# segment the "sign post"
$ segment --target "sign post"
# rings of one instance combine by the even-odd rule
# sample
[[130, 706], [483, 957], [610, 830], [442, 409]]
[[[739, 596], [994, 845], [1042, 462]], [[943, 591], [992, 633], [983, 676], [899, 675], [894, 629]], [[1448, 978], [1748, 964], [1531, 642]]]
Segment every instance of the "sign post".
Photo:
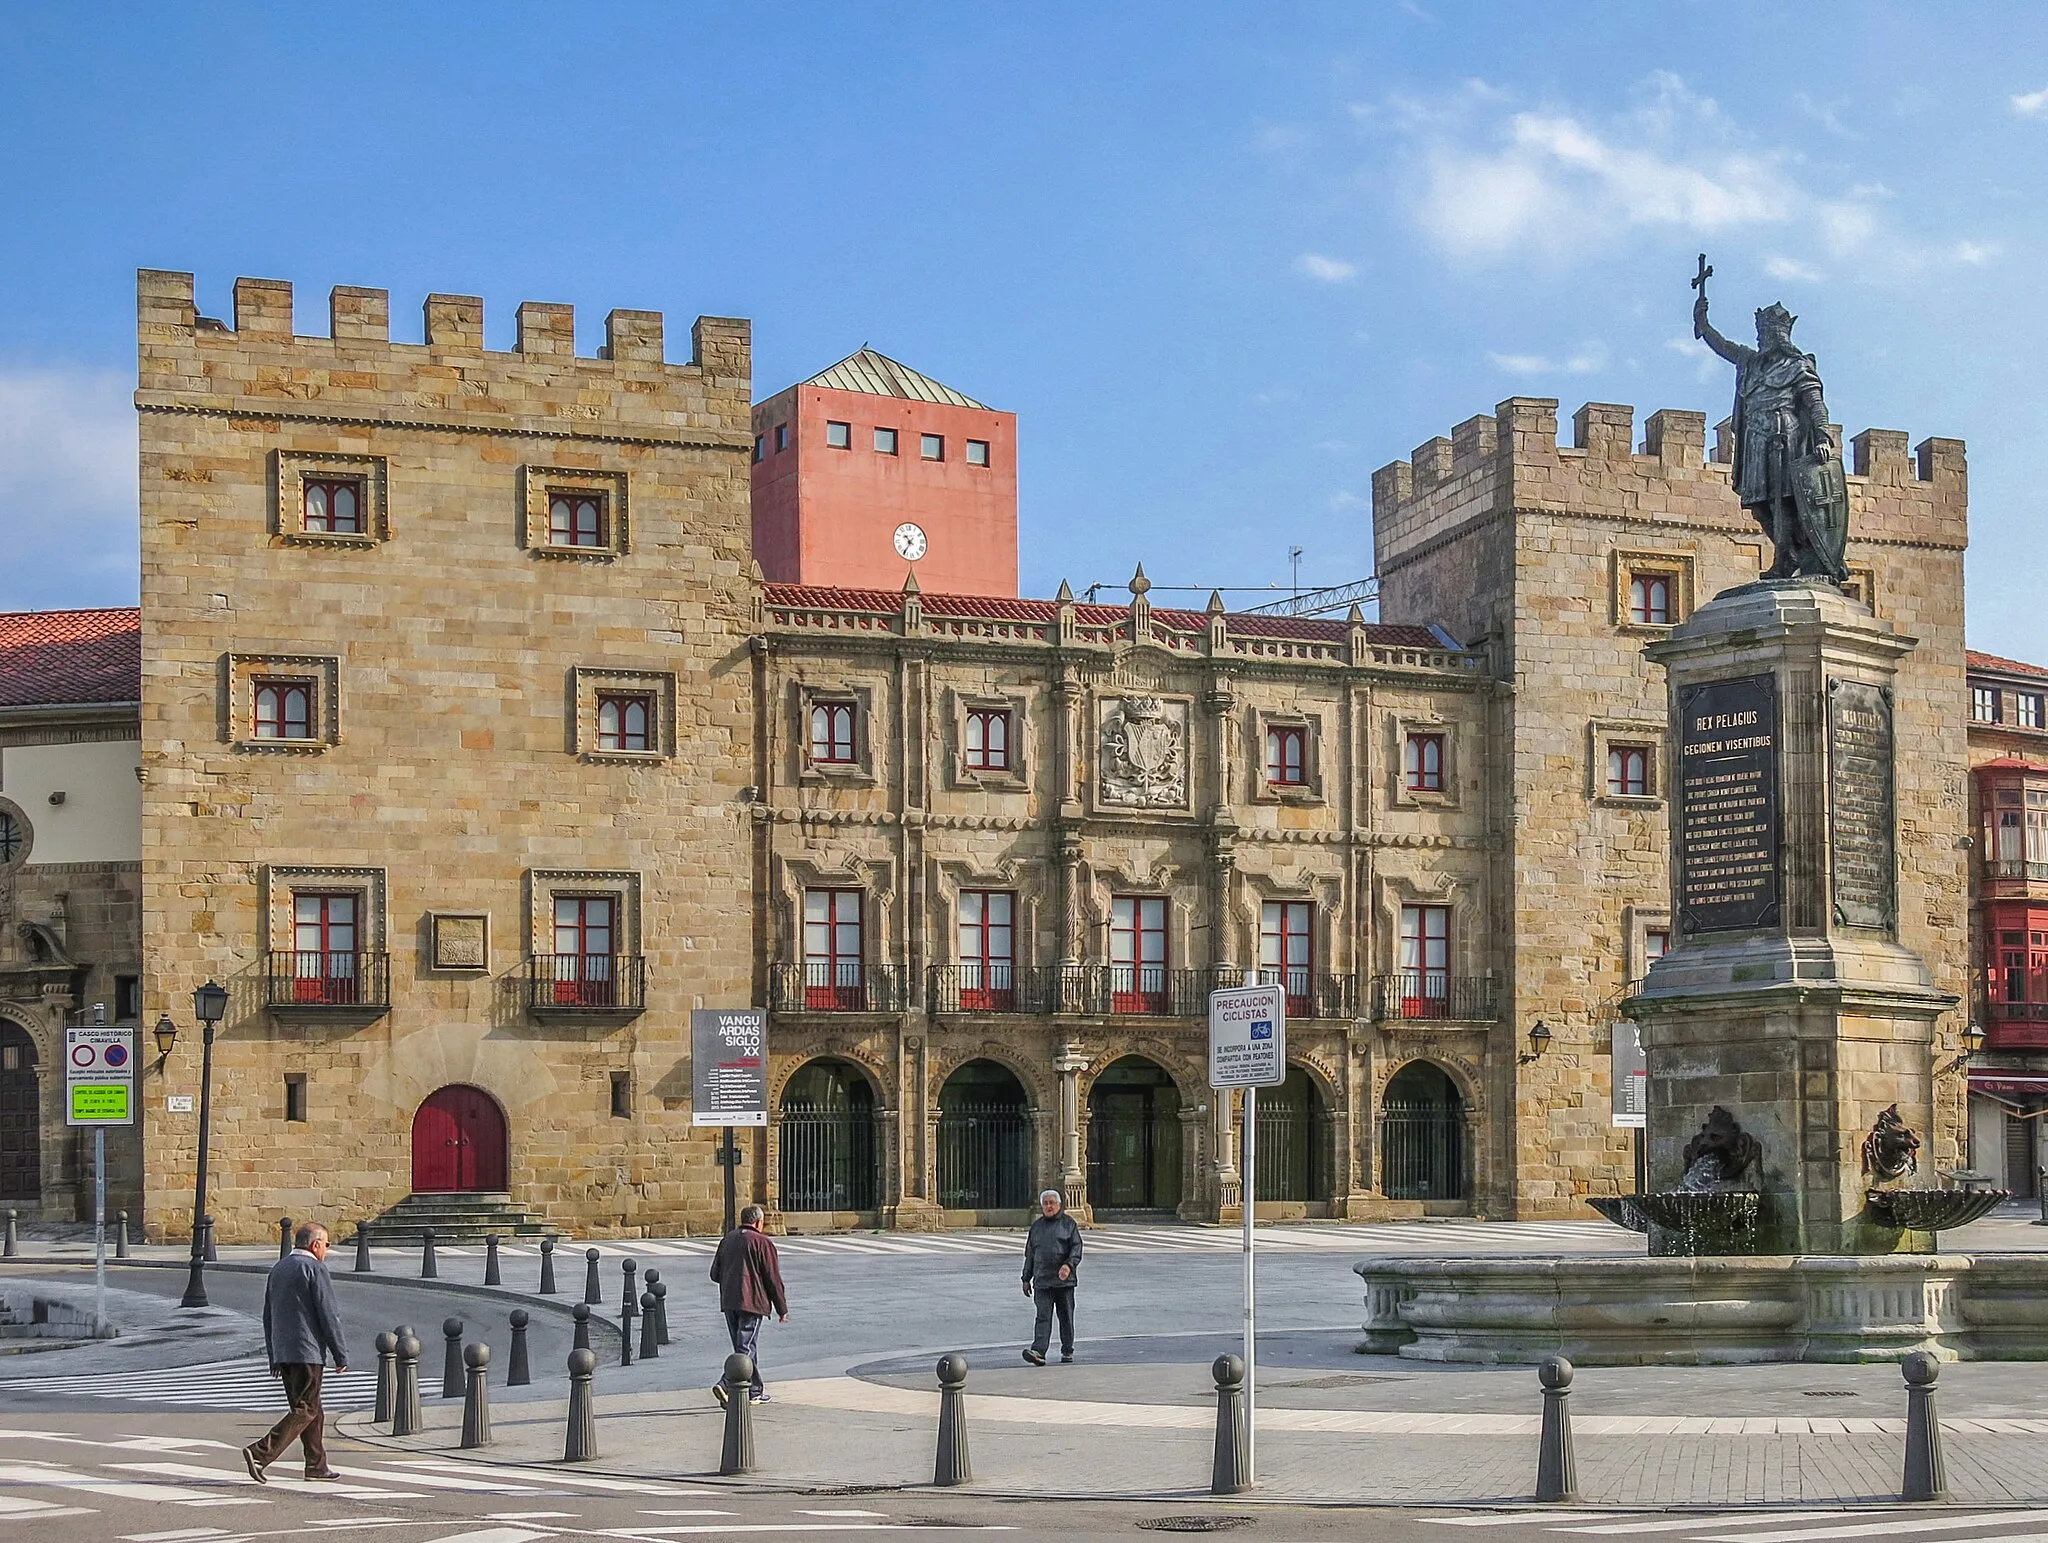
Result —
[[1209, 995], [1210, 1087], [1226, 1094], [1237, 1087], [1244, 1090], [1243, 1125], [1240, 1146], [1241, 1203], [1243, 1238], [1243, 1358], [1245, 1365], [1246, 1456], [1245, 1483], [1255, 1483], [1255, 1410], [1256, 1322], [1255, 1299], [1256, 1089], [1283, 1085], [1286, 1077], [1285, 986], [1270, 984], [1217, 989]]
[[105, 1025], [103, 1007], [94, 1007], [93, 1021], [65, 1028], [67, 1126], [94, 1129], [95, 1219], [95, 1285], [94, 1332], [99, 1335], [105, 1328], [105, 1127], [134, 1123], [135, 1025]]
[[766, 1013], [765, 1009], [700, 1009], [692, 1011], [693, 1126], [723, 1127], [717, 1161], [722, 1170], [725, 1230], [729, 1232], [737, 1226], [737, 1170], [740, 1154], [733, 1133], [736, 1126], [765, 1127], [767, 1123]]

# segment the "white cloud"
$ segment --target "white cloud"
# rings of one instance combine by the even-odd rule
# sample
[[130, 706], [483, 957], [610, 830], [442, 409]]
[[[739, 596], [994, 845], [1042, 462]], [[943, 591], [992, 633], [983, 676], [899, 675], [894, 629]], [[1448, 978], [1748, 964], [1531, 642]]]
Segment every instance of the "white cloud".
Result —
[[69, 370], [0, 368], [0, 548], [9, 554], [0, 568], [0, 610], [134, 603], [139, 562], [136, 428], [130, 376]]
[[1370, 510], [1370, 499], [1359, 495], [1349, 490], [1340, 490], [1327, 499], [1327, 507], [1333, 511]]
[[1786, 281], [1807, 282], [1819, 282], [1823, 276], [1820, 271], [1808, 264], [1780, 254], [1774, 254], [1767, 258], [1764, 265], [1766, 274], [1770, 277]]
[[1356, 277], [1358, 270], [1354, 264], [1317, 253], [1302, 253], [1295, 261], [1296, 270], [1315, 280], [1326, 283], [1345, 283]]
[[1561, 374], [1578, 375], [1595, 373], [1607, 366], [1610, 356], [1607, 346], [1598, 340], [1591, 340], [1560, 360], [1541, 355], [1489, 353], [1488, 358], [1498, 370], [1511, 375], [1536, 376]]
[[1703, 342], [1694, 338], [1685, 337], [1668, 339], [1664, 347], [1687, 358], [1694, 363], [1696, 377], [1705, 383], [1726, 378], [1726, 366]]
[[2002, 246], [1995, 242], [1976, 242], [1965, 240], [1956, 243], [1948, 249], [1947, 255], [1953, 261], [1968, 265], [1980, 265], [2001, 255]]
[[2048, 87], [2034, 92], [2010, 96], [2010, 103], [2014, 112], [2024, 117], [2041, 117], [2048, 116]]

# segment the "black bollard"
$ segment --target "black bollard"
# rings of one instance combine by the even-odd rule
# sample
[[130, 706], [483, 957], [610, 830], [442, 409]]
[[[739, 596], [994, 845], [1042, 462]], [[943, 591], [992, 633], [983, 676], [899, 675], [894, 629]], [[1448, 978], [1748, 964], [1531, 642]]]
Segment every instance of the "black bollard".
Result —
[[1539, 1378], [1543, 1391], [1543, 1408], [1535, 1498], [1539, 1502], [1573, 1502], [1577, 1500], [1575, 1470], [1568, 1402], [1573, 1373], [1569, 1360], [1555, 1355], [1539, 1364]]
[[1916, 1352], [1905, 1357], [1901, 1368], [1906, 1383], [1908, 1400], [1903, 1484], [1900, 1498], [1905, 1501], [1939, 1501], [1947, 1499], [1946, 1481], [1934, 1387], [1939, 1373], [1939, 1363], [1926, 1352]]
[[542, 1239], [540, 1246], [540, 1276], [538, 1292], [543, 1295], [552, 1295], [557, 1293], [553, 1253], [555, 1246], [554, 1236], [547, 1236]]
[[587, 1350], [591, 1348], [591, 1338], [590, 1323], [591, 1311], [588, 1304], [578, 1303], [572, 1310], [575, 1326], [572, 1348]]
[[129, 1248], [129, 1213], [124, 1210], [117, 1213], [117, 1221], [114, 1257], [118, 1260], [124, 1260], [130, 1257]]
[[1247, 1471], [1249, 1463], [1244, 1391], [1245, 1367], [1239, 1356], [1227, 1354], [1218, 1357], [1211, 1366], [1217, 1395], [1217, 1412], [1210, 1492], [1217, 1495], [1237, 1494], [1250, 1487]]
[[375, 1335], [374, 1345], [377, 1355], [377, 1377], [373, 1423], [382, 1424], [390, 1422], [393, 1418], [398, 1336], [394, 1333], [387, 1331]]
[[601, 1285], [598, 1266], [600, 1254], [598, 1249], [593, 1247], [586, 1250], [586, 1279], [584, 1301], [592, 1306], [601, 1305]]
[[655, 1313], [655, 1297], [652, 1291], [644, 1291], [640, 1297], [641, 1319], [641, 1336], [638, 1354], [643, 1361], [658, 1357], [657, 1321]]
[[488, 1403], [487, 1367], [491, 1357], [491, 1349], [487, 1343], [475, 1343], [465, 1347], [462, 1353], [467, 1376], [462, 1428], [459, 1446], [463, 1449], [474, 1449], [489, 1445], [492, 1441]]
[[597, 1458], [593, 1393], [595, 1354], [586, 1348], [576, 1348], [569, 1353], [568, 1366], [571, 1381], [564, 1458], [566, 1462], [588, 1461]]
[[500, 1238], [494, 1234], [486, 1237], [486, 1262], [483, 1284], [490, 1286], [502, 1285], [499, 1250]]
[[737, 1352], [728, 1356], [724, 1364], [725, 1418], [719, 1473], [723, 1476], [751, 1473], [755, 1466], [750, 1393], [754, 1372], [753, 1362], [745, 1355]]
[[964, 1357], [956, 1353], [940, 1357], [936, 1369], [941, 1388], [934, 1481], [935, 1486], [956, 1486], [972, 1482], [972, 1476], [964, 1398], [968, 1364]]
[[354, 1273], [372, 1273], [369, 1235], [363, 1226], [359, 1223], [355, 1243], [355, 1252]]
[[635, 1309], [637, 1298], [635, 1275], [637, 1267], [635, 1261], [629, 1258], [621, 1261], [623, 1280], [622, 1300], [629, 1310]]
[[207, 1214], [202, 1219], [204, 1234], [203, 1258], [205, 1263], [219, 1263], [219, 1258], [216, 1244], [215, 1229], [215, 1218]]
[[461, 1318], [450, 1317], [444, 1321], [445, 1351], [441, 1395], [445, 1398], [457, 1398], [463, 1396], [464, 1389], [462, 1351], [462, 1337], [465, 1325]]
[[18, 1210], [10, 1209], [6, 1212], [4, 1242], [0, 1242], [0, 1257], [12, 1258], [18, 1256]]
[[622, 1304], [620, 1321], [621, 1343], [621, 1367], [630, 1367], [633, 1363], [633, 1324], [635, 1313], [635, 1303], [629, 1298]]
[[419, 1361], [422, 1350], [421, 1342], [407, 1330], [401, 1330], [397, 1346], [398, 1360], [392, 1431], [393, 1437], [417, 1435], [424, 1426], [419, 1379]]
[[665, 1282], [656, 1281], [651, 1288], [656, 1301], [655, 1312], [657, 1323], [657, 1343], [662, 1346], [670, 1344], [669, 1331], [666, 1316], [666, 1299], [668, 1288]]
[[511, 1345], [506, 1386], [527, 1386], [531, 1381], [527, 1335], [530, 1314], [520, 1308], [510, 1313]]
[[438, 1279], [438, 1273], [434, 1230], [424, 1229], [422, 1235], [422, 1255], [420, 1277], [424, 1279]]
[[293, 1219], [289, 1216], [282, 1216], [279, 1223], [279, 1259], [282, 1260], [288, 1257], [292, 1249]]

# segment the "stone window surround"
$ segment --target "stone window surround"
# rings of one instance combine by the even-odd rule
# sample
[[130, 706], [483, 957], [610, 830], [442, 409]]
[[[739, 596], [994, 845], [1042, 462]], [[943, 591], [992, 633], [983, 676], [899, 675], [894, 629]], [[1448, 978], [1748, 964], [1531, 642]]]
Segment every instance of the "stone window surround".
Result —
[[[875, 782], [874, 753], [873, 687], [815, 684], [799, 679], [791, 683], [795, 738], [796, 781], [816, 785], [855, 783], [868, 784]], [[854, 760], [848, 763], [814, 761], [811, 756], [810, 718], [812, 705], [848, 705], [853, 708]]]
[[[962, 789], [980, 788], [993, 791], [1023, 792], [1029, 789], [1033, 747], [1029, 714], [1031, 699], [1029, 691], [998, 689], [979, 692], [954, 688], [948, 690], [952, 741], [948, 757], [951, 786]], [[974, 711], [1006, 711], [1009, 715], [1008, 768], [1000, 770], [972, 768], [967, 765], [967, 716]], [[856, 729], [856, 753], [858, 761], [864, 736]], [[806, 713], [806, 746], [808, 742], [808, 717]]]
[[1852, 598], [1858, 598], [1877, 614], [1878, 591], [1875, 568], [1869, 564], [1847, 564], [1849, 583], [1844, 587], [1846, 592], [1854, 591]]
[[[373, 547], [390, 539], [387, 458], [380, 456], [303, 452], [280, 450], [273, 452], [272, 509], [272, 533], [289, 544], [336, 547]], [[304, 529], [304, 482], [329, 478], [359, 480], [363, 489], [362, 533], [339, 533], [311, 531]]]
[[[1394, 807], [1455, 809], [1461, 806], [1460, 726], [1424, 708], [1391, 715], [1389, 804]], [[1409, 788], [1406, 776], [1406, 747], [1413, 735], [1438, 735], [1443, 742], [1441, 791], [1420, 791]]]
[[[458, 974], [488, 974], [491, 966], [492, 952], [491, 914], [487, 911], [430, 910], [427, 914], [427, 966], [431, 971]], [[474, 923], [480, 925], [482, 940], [480, 963], [451, 962], [452, 949], [446, 948], [442, 933], [444, 923]]]
[[272, 864], [263, 867], [266, 952], [287, 951], [295, 947], [294, 902], [297, 893], [356, 893], [360, 898], [358, 921], [358, 951], [379, 954], [387, 949], [386, 870], [377, 867], [280, 865]]
[[[338, 657], [229, 653], [221, 657], [223, 709], [222, 740], [246, 752], [273, 754], [317, 754], [342, 741], [339, 724]], [[315, 736], [305, 740], [257, 739], [254, 730], [254, 695], [258, 682], [308, 683], [313, 692], [311, 719]]]
[[641, 955], [641, 880], [638, 872], [621, 870], [554, 870], [532, 869], [527, 872], [528, 953], [535, 958], [554, 955], [554, 902], [558, 896], [613, 897], [619, 906], [614, 926], [614, 951], [621, 958]]
[[[1588, 726], [1587, 795], [1594, 803], [1619, 808], [1655, 809], [1665, 806], [1670, 777], [1668, 726], [1661, 722], [1617, 719], [1592, 719]], [[1611, 748], [1622, 746], [1643, 746], [1650, 750], [1650, 792], [1644, 795], [1615, 794], [1608, 790], [1608, 753]]]
[[[664, 761], [676, 754], [677, 684], [673, 672], [582, 666], [571, 669], [570, 700], [572, 719], [571, 753], [591, 763], [639, 763]], [[653, 700], [655, 721], [650, 727], [650, 749], [643, 751], [599, 749], [597, 718], [599, 694], [645, 695]]]
[[1007, 862], [994, 870], [980, 869], [967, 862], [943, 859], [936, 864], [932, 895], [935, 906], [931, 956], [935, 963], [958, 965], [960, 895], [964, 892], [1008, 892], [1013, 898], [1012, 925], [1012, 964], [1017, 970], [1027, 968], [1040, 953], [1036, 929], [1045, 915], [1047, 900], [1044, 864], [1025, 865]]
[[[531, 465], [523, 466], [524, 544], [536, 557], [603, 562], [628, 554], [630, 550], [630, 527], [628, 515], [628, 480], [627, 473]], [[550, 539], [549, 496], [556, 490], [578, 493], [596, 493], [605, 497], [605, 541], [595, 546], [557, 545]]]
[[1083, 870], [1081, 920], [1084, 961], [1105, 966], [1111, 963], [1111, 934], [1115, 898], [1164, 898], [1168, 971], [1208, 965], [1207, 950], [1196, 946], [1202, 935], [1196, 926], [1204, 911], [1204, 896], [1197, 878], [1172, 866], [1159, 866], [1148, 874], [1087, 864]]
[[1629, 981], [1640, 980], [1648, 971], [1647, 934], [1655, 929], [1669, 933], [1674, 947], [1678, 935], [1668, 906], [1629, 905], [1624, 908], [1624, 935], [1626, 954], [1624, 962], [1624, 978]]
[[1451, 875], [1438, 875], [1434, 889], [1403, 875], [1389, 874], [1377, 879], [1378, 896], [1376, 910], [1381, 918], [1372, 973], [1392, 975], [1400, 970], [1401, 914], [1406, 906], [1436, 906], [1450, 909], [1447, 975], [1454, 977], [1475, 977], [1492, 972], [1472, 967], [1475, 960], [1482, 957], [1476, 938], [1475, 910], [1465, 893], [1466, 883]]
[[1264, 926], [1263, 907], [1269, 903], [1307, 903], [1311, 908], [1311, 973], [1318, 975], [1339, 974], [1334, 965], [1339, 934], [1342, 882], [1332, 876], [1310, 874], [1282, 880], [1269, 875], [1245, 874], [1249, 901], [1247, 910], [1248, 934], [1241, 957], [1246, 968], [1260, 966]]
[[[1323, 765], [1324, 738], [1320, 713], [1252, 708], [1251, 743], [1255, 758], [1251, 781], [1253, 803], [1321, 805], [1326, 801]], [[1303, 783], [1297, 784], [1273, 784], [1266, 777], [1266, 737], [1268, 728], [1303, 730], [1304, 737]]]
[[[776, 856], [772, 891], [778, 915], [773, 929], [778, 939], [777, 960], [800, 964], [804, 958], [804, 895], [810, 890], [856, 890], [863, 894], [861, 946], [865, 965], [886, 965], [901, 956], [894, 918], [895, 881], [894, 866], [888, 859], [847, 858], [840, 866], [829, 868], [807, 858]], [[1017, 885], [1006, 884], [992, 887], [1013, 888]]]
[[10, 857], [0, 857], [0, 874], [12, 873], [26, 865], [35, 843], [35, 832], [33, 823], [23, 808], [13, 800], [0, 795], [0, 812], [11, 816], [20, 834], [21, 843], [17, 851]]
[[[1695, 605], [1695, 555], [1689, 551], [1651, 551], [1616, 548], [1611, 557], [1611, 612], [1613, 625], [1622, 633], [1654, 637], [1665, 635], [1689, 617]], [[1640, 576], [1665, 577], [1671, 581], [1671, 622], [1667, 624], [1644, 624], [1633, 621], [1629, 595], [1633, 578]]]

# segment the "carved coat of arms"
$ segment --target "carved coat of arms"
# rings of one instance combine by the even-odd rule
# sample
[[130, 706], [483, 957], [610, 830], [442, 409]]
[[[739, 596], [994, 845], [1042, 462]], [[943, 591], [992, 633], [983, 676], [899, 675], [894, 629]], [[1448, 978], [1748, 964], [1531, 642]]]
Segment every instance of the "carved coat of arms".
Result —
[[1174, 807], [1186, 804], [1185, 704], [1164, 702], [1152, 696], [1129, 696], [1107, 704], [1101, 721], [1099, 791], [1103, 803], [1137, 807]]

